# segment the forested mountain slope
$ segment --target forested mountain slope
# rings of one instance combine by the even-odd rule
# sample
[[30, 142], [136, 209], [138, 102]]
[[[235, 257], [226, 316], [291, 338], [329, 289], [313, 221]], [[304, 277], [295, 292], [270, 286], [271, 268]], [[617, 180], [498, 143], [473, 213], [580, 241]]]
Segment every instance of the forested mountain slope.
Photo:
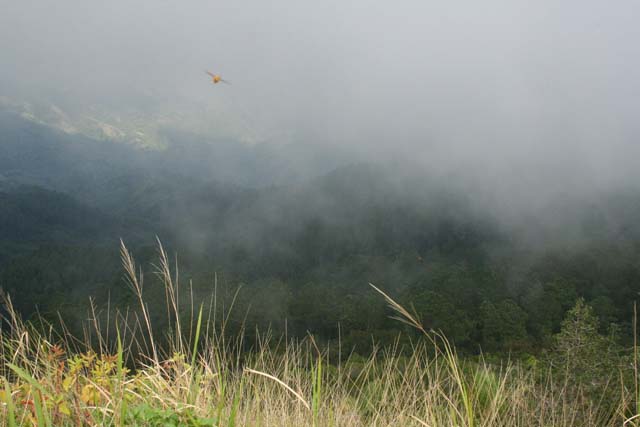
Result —
[[[206, 300], [212, 292], [214, 273], [219, 274], [221, 298], [230, 298], [241, 285], [231, 328], [244, 322], [283, 331], [303, 337], [310, 330], [327, 339], [336, 338], [338, 323], [348, 331], [344, 342], [367, 352], [372, 332], [382, 340], [392, 339], [399, 325], [388, 320], [384, 304], [371, 294], [367, 284], [373, 282], [399, 295], [404, 303], [413, 305], [427, 326], [444, 331], [462, 350], [474, 352], [481, 346], [490, 351], [535, 351], [548, 343], [568, 308], [582, 295], [602, 320], [602, 333], [614, 322], [624, 340], [629, 337], [632, 306], [640, 287], [640, 193], [631, 187], [588, 196], [566, 195], [550, 200], [537, 209], [507, 215], [487, 195], [491, 191], [459, 178], [389, 164], [353, 163], [284, 183], [247, 186], [213, 170], [201, 170], [215, 151], [220, 165], [229, 157], [231, 165], [260, 163], [254, 155], [239, 159], [206, 146], [205, 141], [162, 152], [135, 151], [130, 147], [57, 131], [3, 114], [0, 150], [0, 283], [26, 317], [38, 311], [52, 317], [59, 310], [76, 319], [91, 295], [100, 303], [127, 305], [132, 296], [122, 280], [118, 256], [118, 238], [127, 241], [146, 273], [153, 272], [156, 259], [155, 236], [159, 236], [171, 253], [177, 253], [183, 276], [192, 280], [195, 297]], [[164, 301], [151, 273], [147, 290], [151, 301]]]

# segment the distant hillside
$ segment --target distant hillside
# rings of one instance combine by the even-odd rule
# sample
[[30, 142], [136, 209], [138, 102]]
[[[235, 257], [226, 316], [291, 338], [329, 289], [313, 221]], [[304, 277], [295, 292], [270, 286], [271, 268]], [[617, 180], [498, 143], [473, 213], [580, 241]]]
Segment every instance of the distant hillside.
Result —
[[346, 162], [349, 156], [337, 150], [309, 144], [269, 144], [249, 145], [227, 138], [212, 138], [178, 129], [162, 128], [158, 130], [165, 141], [165, 145], [151, 148], [133, 144], [126, 144], [116, 138], [94, 138], [79, 132], [31, 119], [17, 112], [0, 109], [0, 179], [7, 179], [73, 193], [90, 198], [98, 194], [108, 197], [113, 181], [126, 177], [157, 182], [164, 180], [193, 180], [201, 182], [215, 181], [253, 187], [262, 187], [277, 184], [286, 184], [321, 175]]
[[22, 244], [98, 242], [107, 239], [112, 240], [122, 230], [117, 221], [105, 214], [93, 208], [87, 207], [65, 194], [36, 187], [19, 186], [8, 190], [0, 190], [0, 239], [4, 242], [14, 242]]
[[78, 135], [73, 135], [26, 120], [12, 113], [0, 113], [0, 175], [6, 181], [35, 185], [59, 191], [75, 193], [87, 188], [99, 189], [112, 176], [121, 174], [136, 167], [136, 157], [131, 155], [130, 149], [117, 144], [97, 141]]
[[[144, 271], [152, 274], [157, 257], [156, 234], [171, 254], [178, 253], [183, 276], [192, 279], [196, 298], [209, 298], [216, 272], [226, 295], [242, 283], [246, 290], [236, 302], [238, 313], [249, 313], [248, 322], [270, 328], [287, 318], [287, 332], [303, 338], [310, 330], [333, 340], [338, 322], [357, 332], [347, 340], [363, 349], [371, 344], [369, 333], [376, 331], [391, 337], [397, 325], [389, 323], [383, 303], [371, 303], [367, 282], [380, 284], [411, 302], [429, 327], [441, 329], [466, 351], [475, 351], [480, 343], [487, 348], [535, 351], [559, 329], [564, 312], [584, 296], [606, 323], [618, 323], [629, 337], [630, 302], [637, 296], [640, 279], [640, 192], [627, 188], [605, 193], [567, 194], [534, 204], [535, 208], [510, 207], [509, 200], [498, 200], [488, 187], [457, 177], [394, 164], [346, 163], [327, 169], [332, 160], [303, 147], [294, 151], [278, 151], [266, 146], [241, 146], [229, 141], [211, 141], [188, 132], [169, 131], [173, 143], [161, 150], [140, 150], [128, 145], [71, 134], [7, 113], [0, 113], [0, 287], [11, 294], [18, 310], [28, 316], [39, 311], [53, 317], [63, 306], [67, 318], [78, 317], [89, 296], [126, 306], [132, 295], [122, 280], [117, 238], [124, 238]], [[152, 285], [157, 276], [148, 273], [145, 291], [154, 302], [165, 301], [162, 288]], [[496, 324], [515, 325], [502, 336], [494, 337], [488, 325]], [[494, 307], [505, 307], [510, 314], [507, 320], [494, 318]]]

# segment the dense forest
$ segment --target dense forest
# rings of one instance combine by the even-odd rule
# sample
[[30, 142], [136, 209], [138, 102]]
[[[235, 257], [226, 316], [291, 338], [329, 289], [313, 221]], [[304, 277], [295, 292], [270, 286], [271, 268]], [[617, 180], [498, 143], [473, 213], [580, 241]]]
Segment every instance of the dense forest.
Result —
[[[248, 334], [269, 328], [276, 334], [304, 337], [309, 332], [326, 341], [342, 340], [343, 345], [365, 355], [374, 343], [391, 344], [403, 326], [389, 318], [389, 309], [367, 284], [372, 283], [394, 294], [400, 302], [413, 308], [427, 327], [444, 332], [461, 352], [534, 355], [549, 347], [568, 310], [582, 297], [598, 317], [601, 335], [614, 334], [620, 343], [630, 343], [633, 303], [640, 290], [640, 191], [629, 188], [585, 195], [563, 193], [512, 215], [505, 214], [499, 202], [487, 196], [491, 189], [475, 187], [462, 179], [384, 164], [326, 161], [326, 168], [300, 178], [279, 155], [264, 148], [209, 145], [183, 134], [171, 136], [185, 145], [152, 152], [60, 132], [4, 112], [0, 119], [0, 285], [23, 317], [55, 319], [59, 312], [70, 328], [80, 328], [91, 297], [99, 307], [125, 307], [135, 302], [124, 280], [119, 255], [119, 238], [124, 240], [147, 275], [146, 297], [160, 307], [164, 301], [163, 286], [154, 286], [154, 263], [158, 257], [156, 235], [179, 266], [182, 283], [191, 282], [194, 297], [205, 302], [213, 293], [233, 307], [230, 328], [244, 327]], [[228, 179], [233, 168], [242, 168], [243, 181]], [[282, 171], [277, 177], [268, 181], [269, 169]], [[157, 308], [158, 322], [162, 324], [162, 310]]]

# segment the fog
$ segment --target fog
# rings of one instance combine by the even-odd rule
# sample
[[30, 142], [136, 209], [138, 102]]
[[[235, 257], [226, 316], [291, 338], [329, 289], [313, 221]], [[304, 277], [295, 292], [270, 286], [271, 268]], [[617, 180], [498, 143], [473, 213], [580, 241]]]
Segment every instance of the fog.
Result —
[[[311, 144], [352, 153], [353, 158], [362, 161], [406, 160], [426, 170], [463, 177], [508, 195], [539, 194], [561, 191], [591, 191], [632, 184], [638, 176], [636, 165], [639, 153], [640, 46], [639, 3], [632, 1], [521, 1], [449, 2], [421, 1], [341, 1], [307, 2], [290, 0], [260, 1], [58, 1], [3, 1], [0, 19], [0, 95], [18, 99], [49, 99], [79, 109], [98, 104], [115, 111], [161, 111], [177, 114], [196, 131], [214, 136], [218, 127], [241, 143]], [[205, 68], [221, 74], [232, 85], [212, 85], [204, 73]]]

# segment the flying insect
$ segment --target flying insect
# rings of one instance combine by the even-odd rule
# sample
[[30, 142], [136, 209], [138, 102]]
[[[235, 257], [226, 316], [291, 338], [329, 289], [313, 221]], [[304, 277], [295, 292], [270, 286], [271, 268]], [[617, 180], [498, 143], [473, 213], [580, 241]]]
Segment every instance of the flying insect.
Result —
[[222, 79], [220, 75], [212, 73], [209, 71], [205, 70], [205, 73], [209, 75], [211, 77], [212, 81], [212, 83], [217, 84], [221, 82], [223, 83], [230, 84], [231, 84], [229, 81]]

